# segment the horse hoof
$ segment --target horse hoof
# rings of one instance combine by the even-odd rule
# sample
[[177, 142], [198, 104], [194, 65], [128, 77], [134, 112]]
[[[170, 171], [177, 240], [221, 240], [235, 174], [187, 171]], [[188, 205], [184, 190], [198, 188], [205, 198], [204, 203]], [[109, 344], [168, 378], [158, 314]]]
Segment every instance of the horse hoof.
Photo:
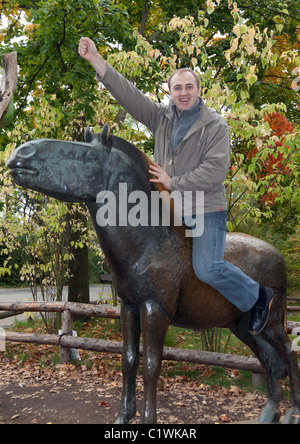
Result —
[[259, 420], [259, 424], [275, 424], [280, 422], [281, 414], [280, 410], [276, 409], [276, 410], [268, 408], [265, 408], [262, 413]]
[[124, 425], [129, 424], [131, 418], [126, 417], [128, 416], [124, 416], [121, 414], [119, 414], [116, 419], [114, 423], [114, 425]]
[[129, 424], [130, 420], [135, 418], [136, 414], [136, 409], [135, 409], [131, 412], [126, 412], [126, 410], [123, 414], [123, 412], [119, 413], [114, 423], [116, 425], [124, 425]]
[[294, 424], [292, 425], [300, 424], [300, 410], [298, 409], [291, 409], [287, 414], [285, 417], [283, 424]]
[[114, 423], [114, 425], [125, 425], [129, 423], [129, 421], [125, 421], [123, 418], [119, 418], [119, 416]]

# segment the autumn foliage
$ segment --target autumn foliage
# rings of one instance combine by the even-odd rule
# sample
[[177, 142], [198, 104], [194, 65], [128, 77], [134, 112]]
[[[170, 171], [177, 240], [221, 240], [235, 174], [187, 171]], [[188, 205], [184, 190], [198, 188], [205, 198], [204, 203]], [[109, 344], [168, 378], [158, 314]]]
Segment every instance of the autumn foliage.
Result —
[[256, 145], [248, 154], [248, 159], [258, 158], [260, 166], [260, 172], [257, 174], [256, 179], [260, 180], [264, 178], [269, 178], [270, 181], [269, 186], [265, 193], [260, 200], [262, 204], [269, 207], [274, 205], [277, 197], [278, 199], [278, 194], [275, 190], [277, 187], [277, 182], [276, 180], [279, 175], [290, 176], [291, 172], [288, 163], [288, 158], [280, 149], [283, 145], [287, 134], [292, 133], [295, 127], [280, 113], [274, 113], [270, 115], [267, 115], [264, 120], [268, 123], [272, 133], [270, 138], [271, 142], [264, 141], [268, 149], [268, 153], [266, 157], [261, 154], [266, 150], [260, 150]]

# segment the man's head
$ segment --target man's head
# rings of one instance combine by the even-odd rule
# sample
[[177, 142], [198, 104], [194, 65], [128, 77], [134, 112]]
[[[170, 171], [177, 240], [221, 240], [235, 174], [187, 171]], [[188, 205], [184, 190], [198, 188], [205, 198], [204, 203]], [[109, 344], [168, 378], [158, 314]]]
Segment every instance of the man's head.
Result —
[[172, 74], [168, 81], [169, 90], [171, 98], [180, 113], [184, 111], [189, 109], [195, 105], [200, 95], [200, 80], [197, 74], [191, 70], [186, 68], [184, 68], [179, 70]]

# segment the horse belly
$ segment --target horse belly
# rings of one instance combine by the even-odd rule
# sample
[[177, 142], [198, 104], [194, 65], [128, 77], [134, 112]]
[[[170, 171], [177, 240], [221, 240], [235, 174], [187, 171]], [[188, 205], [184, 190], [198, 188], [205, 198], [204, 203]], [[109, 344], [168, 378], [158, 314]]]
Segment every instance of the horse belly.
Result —
[[195, 280], [183, 294], [178, 305], [176, 313], [172, 321], [172, 324], [183, 328], [194, 329], [207, 329], [217, 327], [224, 327], [227, 325], [239, 316], [241, 312], [228, 301], [219, 293], [211, 287], [197, 280]]

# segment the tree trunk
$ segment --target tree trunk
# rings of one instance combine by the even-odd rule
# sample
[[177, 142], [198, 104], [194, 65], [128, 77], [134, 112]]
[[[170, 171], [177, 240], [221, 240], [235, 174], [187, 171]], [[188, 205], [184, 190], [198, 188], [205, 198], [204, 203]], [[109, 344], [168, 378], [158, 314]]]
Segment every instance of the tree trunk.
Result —
[[145, 0], [144, 9], [142, 18], [140, 27], [139, 32], [142, 35], [144, 35], [146, 24], [148, 16], [149, 10], [149, 0]]
[[9, 108], [9, 106], [13, 98], [13, 96], [17, 83], [18, 76], [17, 63], [17, 53], [13, 52], [2, 56], [2, 60], [3, 72], [0, 78], [0, 121], [4, 118]]
[[[86, 303], [90, 303], [89, 278], [88, 247], [84, 242], [82, 249], [78, 244], [80, 243], [82, 234], [80, 229], [75, 231], [71, 229], [70, 238], [70, 244], [74, 242], [73, 246], [70, 245], [70, 252], [73, 256], [73, 259], [71, 259], [69, 265], [71, 276], [69, 280], [68, 300], [69, 302]], [[71, 219], [80, 221], [87, 228], [87, 216], [80, 210], [70, 216], [70, 226], [72, 227]]]
[[70, 262], [70, 270], [71, 276], [69, 282], [68, 302], [86, 303], [90, 303], [89, 280], [88, 251], [88, 248], [85, 244], [82, 248], [77, 248], [72, 251], [74, 258]]

